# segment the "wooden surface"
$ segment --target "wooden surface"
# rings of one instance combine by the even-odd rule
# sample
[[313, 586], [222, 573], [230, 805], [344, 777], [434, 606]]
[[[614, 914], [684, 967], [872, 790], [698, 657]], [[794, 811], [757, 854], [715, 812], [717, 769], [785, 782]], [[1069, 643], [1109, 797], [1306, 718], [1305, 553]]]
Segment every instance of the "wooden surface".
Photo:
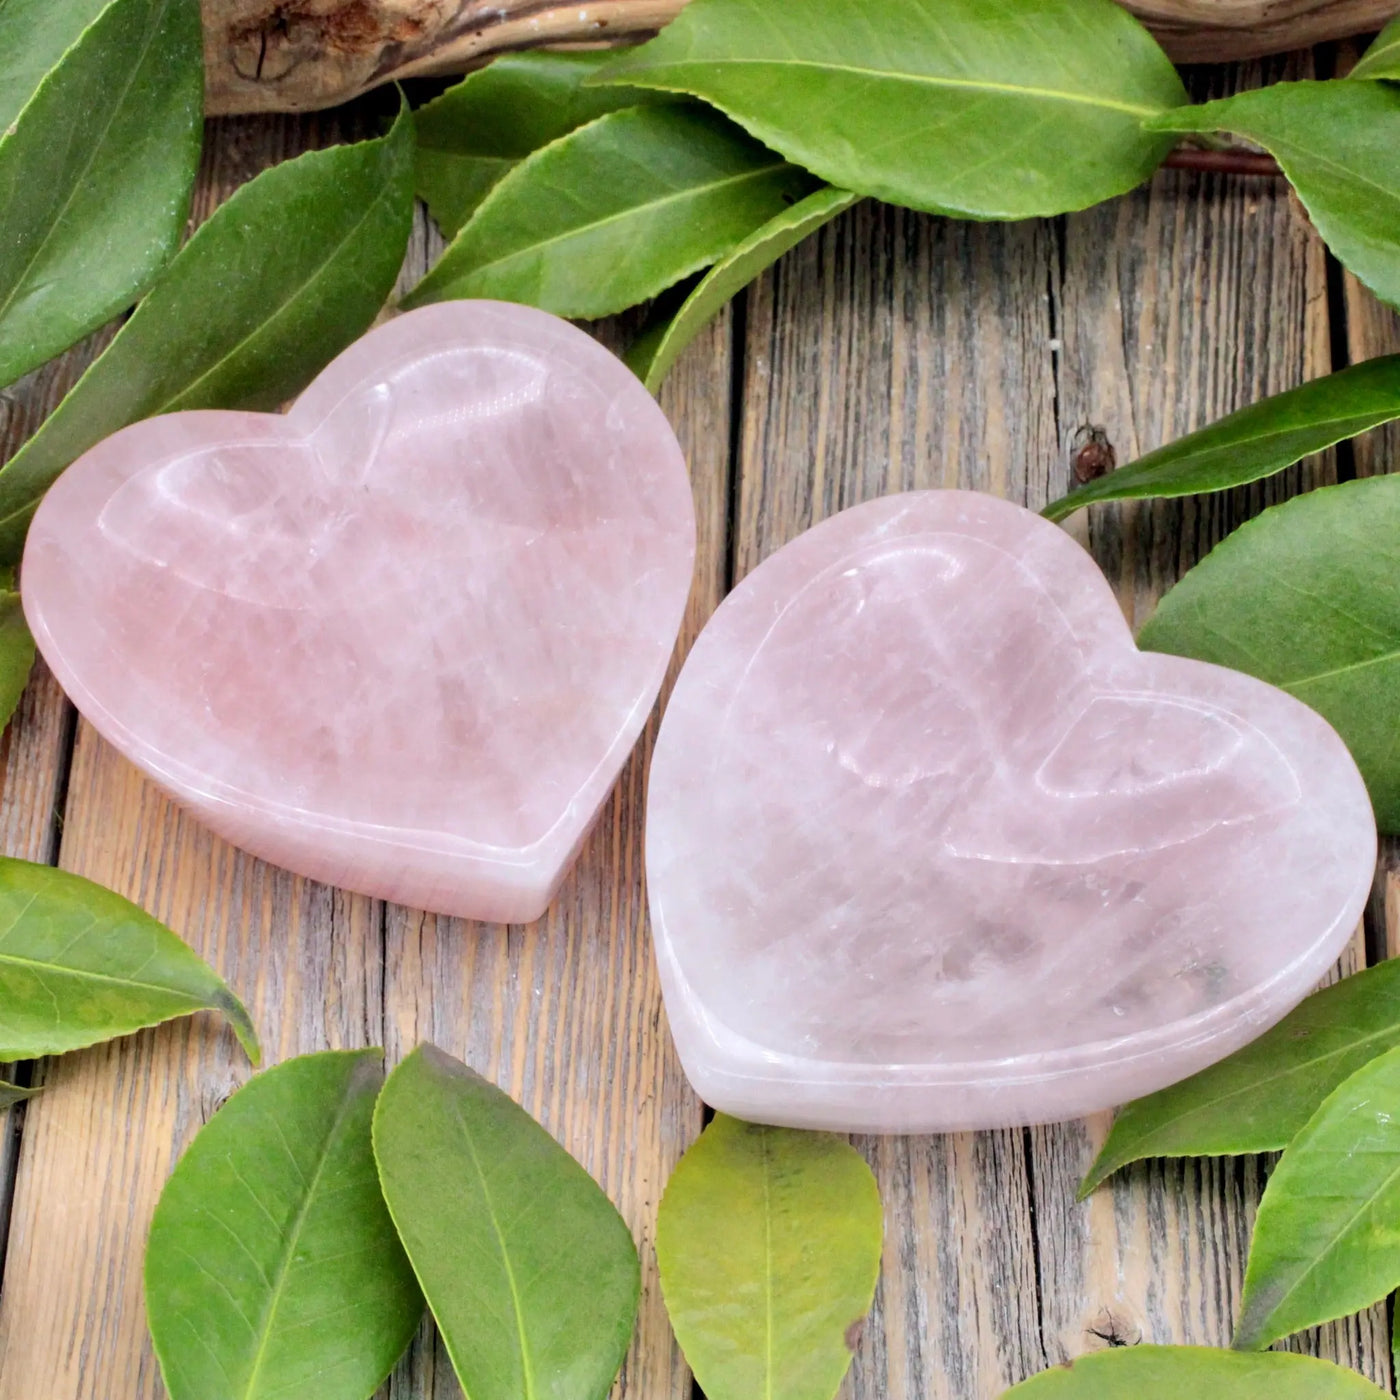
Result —
[[[206, 108], [212, 114], [313, 110], [340, 104], [380, 84], [415, 76], [464, 72], [498, 53], [555, 44], [601, 44], [646, 39], [675, 17], [688, 0], [418, 0], [202, 0], [205, 36]], [[1177, 61], [1218, 61], [1262, 55], [1379, 29], [1396, 10], [1396, 0], [1119, 0], [1147, 22]]]
[[[1037, 507], [1069, 485], [1071, 439], [1085, 422], [1104, 427], [1123, 461], [1236, 407], [1357, 358], [1400, 349], [1400, 320], [1340, 274], [1281, 183], [1166, 171], [1132, 197], [1067, 219], [1009, 226], [954, 223], [866, 203], [790, 255], [710, 328], [675, 371], [661, 396], [691, 460], [700, 526], [699, 568], [682, 651], [727, 588], [803, 528], [846, 505], [912, 486], [975, 486]], [[517, 1096], [586, 1164], [620, 1206], [644, 1247], [643, 1317], [617, 1400], [683, 1400], [693, 1389], [664, 1319], [651, 1247], [657, 1201], [672, 1166], [703, 1122], [667, 1039], [647, 930], [642, 873], [641, 805], [653, 722], [556, 905], [538, 926], [509, 930], [442, 919], [316, 886], [231, 850], [178, 811], [73, 715], [41, 670], [1, 748], [0, 837], [8, 853], [58, 863], [131, 896], [185, 936], [247, 999], [272, 1061], [309, 1049], [383, 1043], [392, 1059], [426, 1038], [463, 1057]], [[1041, 1367], [1116, 1341], [1225, 1342], [1238, 1300], [1244, 1253], [1265, 1165], [1253, 1160], [1139, 1166], [1080, 1207], [1072, 1194], [1107, 1125], [1098, 1120], [1033, 1130], [862, 1142], [886, 1200], [886, 1267], [843, 1400], [986, 1400]], [[0, 1144], [0, 1202], [12, 1199], [0, 1307], [0, 1400], [144, 1400], [164, 1394], [143, 1327], [140, 1252], [157, 1194], [181, 1148], [249, 1069], [216, 1019], [198, 1017], [32, 1068], [46, 1093], [11, 1114]], [[1114, 581], [1127, 616], [1140, 622], [1169, 583], [1240, 520], [1304, 483], [1388, 469], [1400, 442], [1395, 432], [1371, 437], [1267, 483], [1204, 501], [1105, 507], [1069, 523]], [[262, 118], [212, 124], [197, 209], [202, 215], [260, 167], [304, 148], [364, 133], [365, 113], [309, 118]], [[1301, 1343], [1391, 1386], [1385, 1308], [1305, 1337]], [[9, 453], [80, 370], [90, 346], [0, 396], [0, 446]], [[454, 1400], [460, 1393], [427, 1327], [382, 1394], [390, 1400]], [[1367, 931], [1348, 963], [1400, 950], [1400, 860], [1388, 842]], [[1307, 55], [1255, 69], [1198, 74], [1198, 96], [1314, 70]], [[420, 221], [404, 279], [416, 277], [438, 249], [435, 232]], [[598, 329], [617, 346], [622, 326]]]

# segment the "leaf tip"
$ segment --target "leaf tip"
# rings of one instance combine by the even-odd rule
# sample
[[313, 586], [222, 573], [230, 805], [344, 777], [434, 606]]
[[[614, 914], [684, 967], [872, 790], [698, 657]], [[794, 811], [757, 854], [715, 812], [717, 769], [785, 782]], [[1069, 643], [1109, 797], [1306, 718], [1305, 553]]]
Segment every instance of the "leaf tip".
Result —
[[218, 1008], [229, 1022], [236, 1038], [254, 1069], [259, 1068], [262, 1062], [262, 1054], [260, 1041], [250, 1015], [240, 999], [225, 987], [218, 1000]]
[[1260, 1311], [1246, 1294], [1241, 1315], [1236, 1325], [1230, 1346], [1232, 1350], [1245, 1353], [1253, 1353], [1265, 1350], [1278, 1338], [1268, 1334], [1267, 1319], [1259, 1316]]

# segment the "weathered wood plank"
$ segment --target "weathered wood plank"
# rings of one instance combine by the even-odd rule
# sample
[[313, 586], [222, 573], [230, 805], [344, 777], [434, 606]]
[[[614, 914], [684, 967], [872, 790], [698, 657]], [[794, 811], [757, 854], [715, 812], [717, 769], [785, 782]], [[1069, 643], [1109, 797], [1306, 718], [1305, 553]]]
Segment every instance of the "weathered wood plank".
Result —
[[[250, 1071], [230, 1034], [210, 1016], [200, 1016], [50, 1062], [43, 1067], [45, 1094], [28, 1106], [0, 1309], [0, 1396], [5, 1400], [90, 1400], [95, 1397], [147, 1400], [163, 1393], [146, 1333], [140, 1279], [145, 1235], [156, 1198], [176, 1158], [203, 1120]], [[136, 900], [187, 939], [248, 1002], [270, 1062], [301, 1051], [376, 1042], [382, 1025], [380, 906], [296, 879], [228, 848], [174, 808], [85, 725], [79, 725], [64, 815], [59, 863]], [[213, 127], [197, 197], [200, 217], [264, 164], [357, 131], [353, 116], [313, 121], [281, 119]], [[49, 809], [36, 797], [34, 821]]]
[[[1069, 486], [1068, 442], [1083, 422], [1104, 426], [1124, 462], [1236, 408], [1332, 369], [1325, 250], [1282, 183], [1167, 173], [1138, 195], [1066, 220], [1064, 274], [1059, 286], [1061, 451], [1056, 493]], [[1107, 1131], [1107, 1117], [1032, 1132], [1046, 1351], [1053, 1364], [1116, 1340], [1228, 1345], [1252, 1220], [1264, 1179], [1257, 1161], [1151, 1164], [1128, 1170], [1081, 1207], [1073, 1203], [1074, 1190]], [[1330, 454], [1246, 489], [1194, 500], [1097, 508], [1072, 523], [1117, 587], [1126, 616], [1138, 625], [1174, 580], [1244, 518], [1303, 487], [1335, 480], [1335, 456]], [[1383, 1308], [1305, 1339], [1307, 1347], [1389, 1383], [1389, 1351]], [[1306, 74], [1297, 62], [1209, 77], [1224, 88]], [[1364, 943], [1358, 937], [1345, 965], [1364, 963]]]
[[[15, 715], [0, 740], [0, 849], [5, 855], [49, 863], [56, 857], [61, 798], [65, 787], [74, 723], [73, 713], [45, 666], [38, 662]], [[0, 392], [0, 460], [8, 460], [33, 429], [60, 400], [111, 336], [105, 331]], [[0, 1259], [4, 1253], [26, 1106], [19, 1106], [0, 1117]], [[17, 1070], [18, 1078], [29, 1078], [33, 1068], [24, 1065]]]
[[[639, 1400], [687, 1400], [692, 1384], [667, 1322], [657, 1277], [653, 1243], [657, 1204], [672, 1167], [701, 1127], [701, 1106], [683, 1077], [666, 1029], [648, 928], [643, 883], [644, 781], [657, 726], [654, 716], [579, 860], [546, 918], [532, 927], [504, 929], [389, 907], [386, 932], [386, 1046], [392, 1060], [427, 1039], [462, 1057], [521, 1101], [590, 1170], [622, 1211], [642, 1249], [643, 1293], [639, 1328], [614, 1395]], [[682, 441], [694, 483], [698, 532], [697, 572], [668, 691], [682, 656], [722, 595], [728, 536], [732, 323], [728, 312], [705, 332], [671, 373], [660, 398]], [[426, 1328], [390, 1383], [392, 1400], [447, 1400], [460, 1394], [442, 1346]], [[410, 258], [420, 273], [441, 246], [428, 228]], [[613, 322], [597, 329], [617, 349], [622, 330]]]
[[[992, 226], [949, 222], [867, 203], [829, 227], [760, 280], [748, 297], [734, 570], [738, 578], [804, 529], [847, 505], [904, 488], [979, 487], [1019, 501], [1043, 499], [1057, 454], [1047, 291], [1056, 255], [1051, 225]], [[1033, 1235], [1023, 1133], [1003, 1132], [928, 1138], [874, 1138], [861, 1143], [878, 1176], [885, 1203], [887, 1244], [881, 1288], [844, 1394], [869, 1400], [986, 1400], [1044, 1364], [1038, 1333]]]

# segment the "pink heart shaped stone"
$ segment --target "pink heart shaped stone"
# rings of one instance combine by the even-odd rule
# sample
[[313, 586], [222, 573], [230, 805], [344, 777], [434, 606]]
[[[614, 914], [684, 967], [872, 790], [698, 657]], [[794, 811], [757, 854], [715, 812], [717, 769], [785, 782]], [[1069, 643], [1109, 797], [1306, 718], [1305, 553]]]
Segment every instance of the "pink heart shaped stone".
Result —
[[580, 330], [535, 309], [488, 302], [450, 302], [400, 316], [368, 334], [331, 364], [286, 415], [183, 411], [127, 427], [85, 454], [50, 489], [30, 529], [21, 574], [26, 615], [44, 657], [80, 710], [104, 737], [224, 837], [264, 858], [323, 881], [423, 908], [485, 920], [528, 921], [543, 913], [651, 711], [676, 639], [692, 576], [696, 532], [688, 475], [678, 443], [658, 405], [623, 364]]
[[722, 605], [694, 647], [665, 715], [651, 771], [647, 857], [651, 910], [669, 1021], [689, 1079], [710, 1105], [746, 1119], [843, 1131], [918, 1132], [1032, 1124], [1095, 1112], [1187, 1076], [1255, 1037], [1309, 992], [1350, 939], [1371, 887], [1377, 840], [1366, 788], [1341, 740], [1318, 715], [1280, 690], [1225, 668], [1137, 651], [1112, 591], [1088, 555], [1061, 530], [1018, 506], [967, 491], [898, 494], [851, 509], [812, 529], [758, 567]]

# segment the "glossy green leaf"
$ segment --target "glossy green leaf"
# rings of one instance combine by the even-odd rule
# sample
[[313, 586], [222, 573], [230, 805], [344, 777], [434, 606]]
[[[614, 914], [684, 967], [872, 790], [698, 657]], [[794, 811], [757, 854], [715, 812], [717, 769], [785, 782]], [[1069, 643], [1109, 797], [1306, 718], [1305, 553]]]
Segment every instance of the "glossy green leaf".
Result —
[[213, 407], [271, 409], [299, 391], [331, 358], [369, 327], [391, 290], [404, 256], [412, 217], [412, 123], [406, 108], [387, 137], [307, 154], [272, 168], [242, 187], [197, 231], [110, 345], [18, 454], [0, 472], [0, 561], [17, 559], [29, 519], [48, 485], [83, 452], [130, 421], [177, 409]]
[[440, 260], [404, 302], [410, 306], [457, 297], [485, 297], [526, 303], [565, 316], [595, 318], [615, 313], [647, 299], [726, 254], [755, 228], [809, 191], [813, 181], [716, 114], [692, 105], [633, 107], [605, 115], [535, 153], [500, 180]]
[[1395, 568], [1395, 541], [1400, 538], [1400, 477], [1380, 476], [1316, 490], [1268, 510], [1226, 539], [1171, 590], [1140, 633], [1139, 644], [1148, 649], [1189, 656], [1242, 670], [1289, 691], [1325, 716], [1346, 742], [1367, 783], [1382, 831], [1400, 831], [1400, 746], [1395, 743], [1396, 717], [1400, 712], [1400, 577]]
[[4, 1112], [19, 1102], [25, 1101], [41, 1091], [37, 1088], [32, 1088], [0, 1081], [0, 1113]]
[[[201, 141], [203, 88], [202, 40], [198, 0], [113, 0], [98, 13], [90, 0], [8, 0], [0, 9], [0, 108], [11, 112], [0, 128], [0, 200], [5, 230], [0, 242], [0, 384], [7, 383], [52, 357], [132, 303], [170, 257], [184, 230]], [[47, 62], [53, 66], [35, 87], [35, 72]]]
[[1171, 149], [1171, 139], [1144, 130], [1142, 120], [1189, 100], [1174, 67], [1143, 26], [1111, 0], [881, 0], [877, 12], [864, 0], [693, 0], [656, 40], [624, 54], [605, 72], [606, 79], [695, 95], [727, 112], [759, 139], [837, 187], [912, 207], [982, 218], [1022, 218], [1084, 208], [1130, 189], [1148, 177]]
[[1385, 83], [1340, 81], [1280, 83], [1196, 107], [1178, 110], [1148, 122], [1151, 129], [1184, 134], [1227, 131], [1262, 145], [1274, 155], [1303, 202], [1314, 225], [1337, 258], [1385, 301], [1400, 304], [1400, 90]]
[[657, 1252], [666, 1304], [678, 1341], [708, 1400], [832, 1400], [847, 1370], [877, 1282], [882, 1246], [882, 1212], [877, 1186], [868, 1165], [846, 1140], [827, 1134], [759, 1126], [718, 1115], [677, 1165], [658, 1212]]
[[1004, 1393], [1004, 1400], [1185, 1400], [1211, 1396], [1224, 1400], [1383, 1400], [1385, 1393], [1359, 1374], [1312, 1357], [1290, 1353], [1246, 1355], [1227, 1351], [1193, 1347], [1139, 1346], [1099, 1351], [1040, 1374]]
[[1400, 417], [1400, 354], [1369, 360], [1256, 403], [1142, 457], [1074, 491], [1044, 508], [1044, 516], [1059, 521], [1078, 509], [1098, 501], [1182, 496], [1231, 488], [1275, 473], [1311, 454]]
[[639, 1295], [639, 1261], [628, 1228], [596, 1183], [534, 1120], [500, 1090], [440, 1050], [426, 1044], [411, 1054], [388, 1078], [374, 1117], [374, 1148], [385, 1198], [466, 1395], [472, 1400], [603, 1400], [621, 1364], [634, 1327]]
[[302, 1055], [253, 1078], [218, 1110], [187, 1149], [162, 1193], [151, 1228], [145, 1263], [145, 1291], [150, 1328], [170, 1400], [369, 1400], [411, 1340], [423, 1312], [423, 1301], [380, 1194], [371, 1145], [371, 1120], [382, 1079], [382, 1051], [363, 1050]]
[[768, 221], [738, 245], [700, 281], [675, 314], [643, 334], [627, 356], [627, 363], [654, 394], [680, 355], [702, 329], [734, 295], [806, 237], [860, 200], [858, 195], [828, 187], [815, 192]]
[[637, 89], [584, 86], [585, 81], [612, 59], [607, 50], [587, 53], [528, 52], [502, 55], [417, 111], [416, 187], [445, 236], [454, 237], [492, 187], [526, 156], [603, 114], [650, 100], [654, 96]]
[[1081, 1187], [1081, 1199], [1121, 1167], [1144, 1158], [1242, 1154], [1283, 1150], [1337, 1085], [1376, 1056], [1400, 1044], [1400, 959], [1386, 961], [1313, 994], [1259, 1039], [1197, 1075], [1121, 1108], [1103, 1149]]
[[1366, 52], [1350, 74], [1350, 78], [1400, 80], [1400, 15], [1396, 16], [1385, 28]]
[[38, 87], [103, 11], [113, 5], [111, 0], [27, 0], [0, 0], [0, 132], [7, 131], [30, 101]]
[[0, 1061], [24, 1059], [76, 1049], [201, 1010], [215, 1010], [226, 1016], [253, 1063], [260, 1057], [256, 1035], [245, 1008], [224, 983], [177, 935], [128, 900], [91, 882], [49, 866], [0, 857]]
[[1291, 1143], [1268, 1182], [1255, 1222], [1235, 1343], [1240, 1349], [1261, 1349], [1292, 1332], [1364, 1309], [1400, 1285], [1400, 1063], [1399, 1047], [1377, 1057], [1342, 1083], [1325, 1101]]
[[17, 707], [27, 684], [35, 656], [35, 645], [24, 616], [19, 592], [15, 590], [6, 570], [0, 580], [0, 730], [6, 725]]

